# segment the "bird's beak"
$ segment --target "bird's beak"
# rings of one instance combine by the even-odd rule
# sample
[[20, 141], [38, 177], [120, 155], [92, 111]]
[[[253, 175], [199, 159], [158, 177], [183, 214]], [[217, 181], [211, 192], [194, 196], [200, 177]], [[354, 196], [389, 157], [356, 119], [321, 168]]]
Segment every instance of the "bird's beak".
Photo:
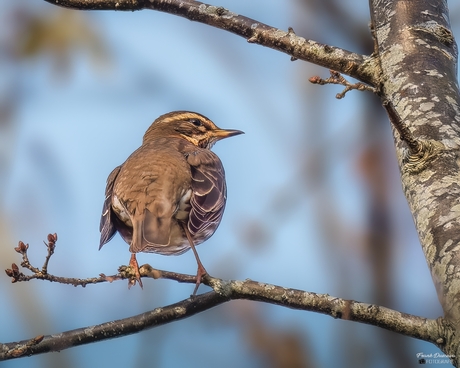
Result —
[[215, 140], [220, 140], [226, 138], [242, 134], [244, 134], [244, 132], [239, 130], [235, 130], [227, 129], [229, 130], [221, 129], [216, 129], [212, 131], [213, 136], [217, 139]]

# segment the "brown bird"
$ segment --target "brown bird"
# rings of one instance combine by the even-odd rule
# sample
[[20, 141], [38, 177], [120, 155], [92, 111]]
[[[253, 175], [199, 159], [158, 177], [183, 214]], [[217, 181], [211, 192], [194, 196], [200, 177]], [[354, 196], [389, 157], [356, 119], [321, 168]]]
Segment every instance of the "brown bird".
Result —
[[197, 113], [184, 111], [175, 111], [161, 116], [155, 120], [145, 133], [142, 144], [123, 164], [115, 168], [108, 177], [100, 225], [101, 236], [99, 249], [113, 237], [117, 231], [130, 247], [131, 256], [130, 265], [135, 271], [136, 279], [129, 282], [129, 287], [138, 282], [142, 286], [136, 252], [147, 252], [168, 255], [179, 255], [192, 248], [198, 265], [195, 294], [203, 276], [207, 273], [200, 260], [195, 247], [212, 236], [220, 223], [226, 203], [226, 186], [224, 169], [218, 156], [210, 150], [218, 140], [244, 133], [238, 130], [226, 130], [218, 128], [211, 120]]

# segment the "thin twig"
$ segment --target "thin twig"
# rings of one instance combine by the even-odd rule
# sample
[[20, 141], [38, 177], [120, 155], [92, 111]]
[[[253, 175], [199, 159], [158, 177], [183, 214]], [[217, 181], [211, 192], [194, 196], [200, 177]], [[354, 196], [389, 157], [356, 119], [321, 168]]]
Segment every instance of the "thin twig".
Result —
[[48, 252], [44, 263], [42, 267], [42, 272], [43, 274], [47, 274], [48, 264], [51, 257], [54, 253], [55, 248], [55, 244], [57, 241], [57, 235], [56, 233], [54, 234], [48, 234], [48, 243], [44, 242], [47, 247]]
[[409, 149], [411, 154], [417, 154], [423, 151], [423, 145], [419, 140], [415, 139], [413, 135], [396, 110], [393, 104], [388, 100], [384, 100], [382, 104], [386, 110], [392, 124], [399, 134], [401, 139], [406, 143]]
[[376, 94], [376, 88], [366, 84], [359, 82], [353, 84], [349, 82], [338, 72], [334, 70], [330, 70], [330, 77], [326, 79], [323, 79], [318, 76], [314, 76], [308, 79], [313, 84], [325, 85], [326, 84], [336, 84], [345, 86], [345, 89], [340, 93], [336, 94], [336, 99], [341, 99], [345, 97], [346, 93], [352, 90], [366, 91], [370, 91]]
[[[6, 274], [12, 278], [12, 282], [25, 282], [33, 280], [43, 280], [76, 286], [80, 286], [84, 287], [89, 284], [96, 284], [106, 282], [112, 282], [118, 280], [132, 279], [136, 277], [131, 267], [123, 265], [119, 267], [117, 274], [108, 276], [102, 273], [97, 277], [83, 278], [70, 278], [53, 275], [48, 272], [48, 264], [54, 252], [58, 238], [56, 233], [47, 235], [48, 243], [45, 243], [48, 250], [42, 270], [34, 266], [30, 263], [27, 253], [29, 246], [20, 240], [18, 246], [14, 248], [17, 253], [21, 254], [22, 258], [21, 266], [26, 269], [32, 272], [32, 275], [27, 275], [20, 271], [18, 266], [13, 262], [12, 268], [5, 270]], [[161, 270], [155, 269], [146, 263], [140, 267], [140, 271], [141, 277], [157, 279], [159, 278], [168, 279], [184, 283], [196, 283], [196, 276], [187, 275]]]

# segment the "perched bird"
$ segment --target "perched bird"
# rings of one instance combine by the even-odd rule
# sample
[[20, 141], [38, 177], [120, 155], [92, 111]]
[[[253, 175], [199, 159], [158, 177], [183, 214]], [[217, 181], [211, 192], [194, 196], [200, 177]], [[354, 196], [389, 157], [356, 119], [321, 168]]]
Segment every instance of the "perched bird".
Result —
[[210, 150], [218, 140], [244, 133], [238, 130], [226, 130], [218, 128], [211, 120], [197, 113], [184, 111], [174, 111], [161, 116], [155, 120], [145, 133], [142, 144], [123, 164], [115, 168], [108, 177], [100, 225], [101, 236], [99, 249], [113, 237], [117, 231], [130, 247], [131, 256], [130, 265], [135, 270], [136, 280], [130, 280], [129, 287], [137, 282], [142, 286], [136, 252], [148, 252], [166, 255], [179, 255], [192, 248], [198, 265], [195, 294], [201, 281], [206, 272], [194, 247], [212, 236], [220, 223], [226, 203], [226, 186], [224, 169], [218, 156]]

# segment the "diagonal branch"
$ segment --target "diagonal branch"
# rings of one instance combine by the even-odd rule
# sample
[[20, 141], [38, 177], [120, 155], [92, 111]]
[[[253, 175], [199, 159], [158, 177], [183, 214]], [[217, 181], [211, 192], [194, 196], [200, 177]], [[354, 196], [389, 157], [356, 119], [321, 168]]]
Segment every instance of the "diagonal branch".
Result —
[[257, 44], [277, 50], [290, 55], [292, 60], [300, 59], [346, 74], [372, 86], [378, 86], [378, 64], [373, 57], [364, 56], [339, 48], [323, 44], [297, 36], [291, 27], [287, 32], [270, 26], [250, 18], [232, 12], [227, 9], [190, 0], [45, 0], [49, 3], [68, 8], [83, 10], [112, 10], [131, 11], [149, 9], [169, 13], [231, 32], [245, 38], [248, 42]]
[[[212, 288], [211, 292], [188, 298], [177, 303], [128, 318], [46, 336], [41, 335], [24, 341], [0, 344], [0, 361], [48, 352], [57, 351], [76, 346], [132, 334], [192, 316], [228, 301], [242, 299], [263, 302], [300, 310], [310, 311], [325, 314], [336, 318], [369, 324], [408, 336], [434, 343], [440, 346], [446, 342], [444, 337], [448, 330], [442, 318], [432, 320], [403, 313], [379, 306], [337, 298], [324, 294], [319, 294], [267, 284], [250, 280], [224, 280], [206, 275], [201, 282]], [[7, 275], [12, 278], [12, 282], [29, 281], [33, 279], [39, 279], [75, 285], [85, 286], [90, 283], [108, 282], [135, 277], [131, 267], [121, 266], [117, 275], [83, 279], [67, 278], [52, 275], [47, 272], [48, 263], [55, 250], [58, 234], [49, 234], [47, 246], [48, 250], [44, 266], [40, 269], [30, 264], [27, 254], [29, 246], [21, 241], [14, 250], [22, 255], [21, 266], [31, 271], [34, 275], [28, 276], [24, 275], [16, 264], [6, 271]], [[163, 278], [185, 283], [196, 284], [196, 276], [188, 275], [155, 269], [146, 263], [140, 269], [141, 277], [154, 278]]]
[[[433, 320], [403, 313], [379, 306], [348, 300], [333, 297], [326, 294], [319, 294], [262, 283], [250, 280], [240, 281], [236, 280], [228, 281], [207, 276], [203, 280], [204, 284], [212, 287], [213, 291], [183, 300], [177, 303], [124, 319], [46, 336], [40, 336], [24, 341], [0, 344], [0, 361], [54, 351], [59, 351], [72, 347], [136, 333], [148, 329], [189, 317], [231, 300], [243, 299], [269, 303], [300, 310], [311, 311], [328, 315], [334, 318], [360, 322], [376, 326], [408, 336], [441, 345], [444, 341], [441, 334], [443, 319]], [[195, 283], [195, 276], [175, 274], [170, 274], [184, 282]]]
[[[146, 329], [151, 328], [192, 316], [198, 313], [211, 308], [226, 301], [224, 297], [215, 292], [208, 292], [192, 299], [190, 298], [174, 304], [131, 317], [115, 321], [109, 322], [85, 328], [81, 328], [64, 332], [59, 334], [55, 334], [14, 343], [0, 344], [0, 361], [49, 352], [57, 352], [69, 348], [90, 343], [128, 335], [136, 333]], [[39, 342], [30, 343], [35, 340], [40, 340]]]

